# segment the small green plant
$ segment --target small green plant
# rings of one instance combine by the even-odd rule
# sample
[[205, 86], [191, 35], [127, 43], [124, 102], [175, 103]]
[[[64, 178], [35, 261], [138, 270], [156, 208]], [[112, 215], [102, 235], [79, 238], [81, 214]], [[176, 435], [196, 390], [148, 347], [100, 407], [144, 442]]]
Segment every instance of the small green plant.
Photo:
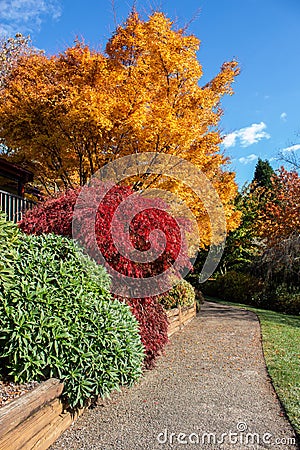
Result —
[[190, 283], [185, 280], [182, 280], [176, 285], [171, 289], [165, 293], [159, 296], [159, 301], [165, 309], [169, 309], [174, 308], [178, 306], [187, 307], [194, 305], [195, 301], [195, 291], [193, 287]]
[[138, 324], [127, 305], [112, 299], [109, 293], [110, 280], [104, 268], [85, 256], [72, 240], [51, 234], [38, 236], [22, 236], [17, 248], [17, 257], [15, 261], [15, 283], [9, 287], [1, 299], [0, 310], [1, 345], [0, 360], [7, 375], [12, 376], [16, 382], [40, 381], [54, 376], [65, 382], [64, 397], [71, 408], [83, 406], [87, 399], [100, 395], [104, 396], [123, 385], [130, 385], [141, 376], [144, 351], [139, 335]]

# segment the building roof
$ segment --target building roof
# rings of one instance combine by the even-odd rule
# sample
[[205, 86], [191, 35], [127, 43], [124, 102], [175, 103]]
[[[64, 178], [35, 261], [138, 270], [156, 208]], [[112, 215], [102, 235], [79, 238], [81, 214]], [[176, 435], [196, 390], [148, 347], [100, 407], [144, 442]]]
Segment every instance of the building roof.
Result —
[[9, 162], [3, 158], [0, 158], [0, 175], [18, 181], [20, 181], [25, 184], [25, 183], [33, 181], [33, 173], [15, 164]]

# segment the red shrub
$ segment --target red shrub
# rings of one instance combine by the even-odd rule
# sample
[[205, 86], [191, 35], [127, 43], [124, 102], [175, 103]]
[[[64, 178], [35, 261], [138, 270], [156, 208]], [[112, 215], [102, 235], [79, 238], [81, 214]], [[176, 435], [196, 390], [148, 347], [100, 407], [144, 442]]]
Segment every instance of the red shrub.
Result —
[[155, 295], [136, 293], [135, 287], [130, 286], [129, 279], [135, 282], [139, 279], [152, 281], [153, 277], [171, 268], [178, 273], [190, 264], [187, 254], [187, 246], [181, 228], [187, 229], [188, 223], [182, 220], [176, 220], [168, 213], [166, 205], [159, 199], [147, 198], [134, 192], [130, 187], [108, 186], [96, 180], [93, 186], [69, 191], [57, 198], [48, 200], [43, 204], [26, 213], [19, 225], [22, 230], [29, 234], [53, 233], [75, 238], [98, 263], [104, 264], [109, 273], [113, 274], [113, 282], [119, 282], [120, 288], [113, 289], [118, 298], [125, 297], [140, 325], [141, 338], [146, 350], [146, 367], [152, 367], [155, 358], [161, 351], [167, 341], [167, 318], [162, 308], [155, 299]]
[[80, 189], [68, 190], [63, 194], [56, 198], [51, 198], [42, 203], [39, 204], [32, 209], [27, 211], [23, 218], [19, 223], [20, 229], [27, 234], [34, 234], [39, 235], [43, 233], [53, 233], [59, 235], [70, 237], [72, 236], [72, 220], [74, 208], [80, 191]]
[[160, 355], [164, 347], [168, 341], [168, 337], [167, 333], [168, 329], [168, 321], [166, 313], [161, 305], [157, 303], [157, 299], [153, 297], [146, 298], [127, 298], [126, 301], [135, 317], [138, 318], [141, 340], [145, 348], [145, 357], [144, 364], [146, 369], [150, 369], [154, 366], [156, 357]]
[[[82, 189], [70, 190], [56, 199], [50, 199], [26, 213], [23, 219], [19, 224], [21, 230], [28, 234], [52, 233], [76, 238], [91, 256], [100, 263], [104, 263], [109, 273], [111, 268], [121, 275], [136, 278], [149, 278], [159, 274], [171, 267], [178, 272], [186, 267], [191, 268], [189, 259], [187, 255], [187, 245], [180, 229], [188, 230], [188, 222], [181, 219], [176, 220], [168, 213], [165, 203], [159, 199], [148, 198], [135, 193], [130, 187], [114, 186], [103, 196], [108, 187], [99, 182], [92, 187], [86, 187]], [[157, 230], [163, 233], [164, 238], [157, 234]], [[165, 250], [161, 251], [165, 241]], [[144, 253], [146, 260], [141, 259]]]

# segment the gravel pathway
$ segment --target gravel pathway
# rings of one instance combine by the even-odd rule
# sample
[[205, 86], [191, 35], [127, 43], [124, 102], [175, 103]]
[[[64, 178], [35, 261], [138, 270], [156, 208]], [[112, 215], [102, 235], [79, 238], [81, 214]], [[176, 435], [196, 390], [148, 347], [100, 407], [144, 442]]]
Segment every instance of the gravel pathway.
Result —
[[251, 312], [207, 302], [203, 306], [200, 314], [181, 332], [174, 335], [164, 357], [160, 358], [155, 369], [146, 373], [141, 382], [132, 388], [113, 395], [95, 408], [88, 411], [74, 423], [72, 427], [52, 446], [51, 450], [67, 449], [72, 450], [144, 450], [193, 448], [198, 449], [233, 449], [237, 450], [270, 448], [283, 449], [295, 449], [299, 447], [291, 441], [295, 435], [281, 408], [268, 377], [262, 353], [260, 329], [257, 317]]

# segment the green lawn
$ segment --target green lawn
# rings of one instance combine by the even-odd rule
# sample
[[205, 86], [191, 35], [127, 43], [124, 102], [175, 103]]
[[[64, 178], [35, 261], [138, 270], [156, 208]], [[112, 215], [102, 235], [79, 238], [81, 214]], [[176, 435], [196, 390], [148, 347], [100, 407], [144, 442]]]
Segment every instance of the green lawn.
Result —
[[273, 384], [290, 420], [299, 436], [300, 434], [300, 316], [282, 314], [277, 312], [254, 308], [247, 305], [227, 302], [218, 300], [213, 298], [207, 298], [208, 300], [229, 305], [245, 308], [256, 313], [260, 320], [262, 332], [264, 353], [268, 371], [272, 379]]

